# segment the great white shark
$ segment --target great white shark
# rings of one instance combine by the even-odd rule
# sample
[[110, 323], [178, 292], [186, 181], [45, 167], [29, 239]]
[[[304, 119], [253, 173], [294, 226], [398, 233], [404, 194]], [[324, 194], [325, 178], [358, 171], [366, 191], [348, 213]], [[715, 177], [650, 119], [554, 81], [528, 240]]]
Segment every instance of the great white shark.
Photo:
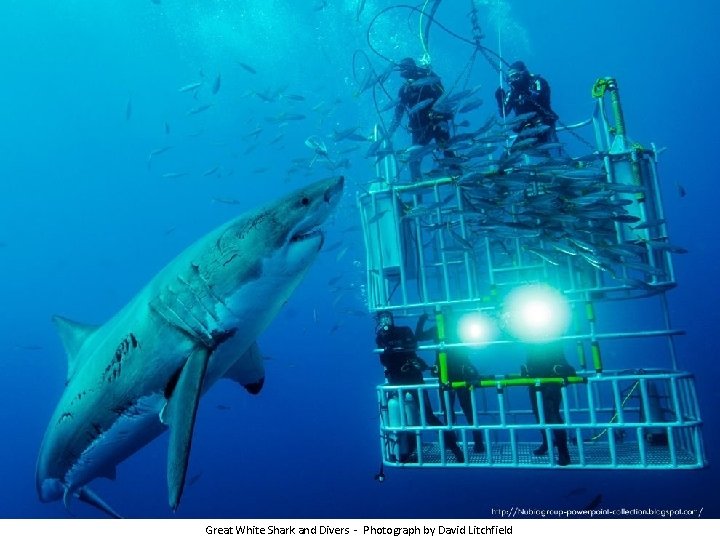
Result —
[[169, 428], [167, 479], [169, 505], [174, 511], [179, 505], [185, 481], [197, 407], [201, 395], [222, 377], [236, 381], [253, 394], [260, 392], [264, 381], [264, 369], [256, 341], [301, 281], [322, 247], [323, 236], [319, 229], [341, 198], [344, 180], [340, 177], [316, 182], [263, 207], [231, 220], [195, 242], [160, 271], [130, 302], [102, 326], [91, 326], [54, 316], [69, 361], [64, 391], [49, 423], [41, 445], [36, 472], [36, 486], [40, 500], [47, 502], [63, 499], [67, 508], [74, 497], [117, 517], [117, 513], [87, 486], [98, 477], [115, 478], [116, 466]]

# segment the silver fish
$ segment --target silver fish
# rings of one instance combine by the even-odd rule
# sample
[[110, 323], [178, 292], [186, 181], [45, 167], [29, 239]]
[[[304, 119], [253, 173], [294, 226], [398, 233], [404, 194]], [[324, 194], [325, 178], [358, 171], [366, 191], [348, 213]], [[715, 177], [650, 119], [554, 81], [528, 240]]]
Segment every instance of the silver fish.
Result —
[[179, 88], [178, 92], [182, 93], [191, 92], [198, 89], [199, 88], [203, 85], [203, 82], [193, 82], [195, 83], [190, 83]]
[[203, 104], [196, 107], [189, 109], [186, 114], [189, 115], [193, 115], [201, 113], [209, 109], [212, 105], [213, 104]]
[[430, 107], [435, 100], [433, 98], [429, 98], [420, 101], [413, 106], [406, 110], [409, 117], [425, 109]]

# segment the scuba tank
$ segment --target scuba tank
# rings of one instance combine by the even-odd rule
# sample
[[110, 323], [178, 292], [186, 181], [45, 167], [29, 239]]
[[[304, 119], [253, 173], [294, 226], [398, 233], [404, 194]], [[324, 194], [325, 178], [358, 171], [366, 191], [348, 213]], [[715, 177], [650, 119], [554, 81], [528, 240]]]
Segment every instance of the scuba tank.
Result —
[[414, 395], [410, 392], [405, 392], [402, 396], [402, 400], [396, 396], [391, 397], [388, 401], [388, 420], [387, 424], [388, 428], [398, 428], [399, 430], [395, 432], [395, 438], [391, 442], [389, 454], [395, 456], [396, 461], [400, 461], [401, 456], [407, 456], [410, 452], [410, 437], [415, 437], [415, 433], [406, 431], [409, 426], [415, 426], [419, 425], [419, 408]]

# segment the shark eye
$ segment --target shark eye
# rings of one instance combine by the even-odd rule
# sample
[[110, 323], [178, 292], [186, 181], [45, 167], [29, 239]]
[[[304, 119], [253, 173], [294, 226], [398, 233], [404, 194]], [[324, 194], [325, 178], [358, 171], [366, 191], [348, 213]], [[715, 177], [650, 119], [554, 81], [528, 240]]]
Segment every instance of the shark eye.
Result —
[[303, 197], [301, 200], [301, 204], [304, 206], [308, 206], [310, 203], [310, 199], [307, 197]]

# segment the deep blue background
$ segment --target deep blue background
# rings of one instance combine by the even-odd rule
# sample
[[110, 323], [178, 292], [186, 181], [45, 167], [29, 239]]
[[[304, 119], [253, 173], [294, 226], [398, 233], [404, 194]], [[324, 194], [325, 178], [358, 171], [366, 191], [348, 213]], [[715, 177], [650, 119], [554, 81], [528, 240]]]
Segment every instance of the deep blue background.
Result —
[[[371, 16], [392, 3], [369, 0], [356, 23], [356, 0], [295, 2], [274, 0], [229, 1], [141, 0], [111, 3], [76, 0], [4, 0], [0, 8], [0, 403], [0, 517], [66, 517], [61, 503], [41, 505], [34, 491], [34, 464], [44, 429], [62, 389], [67, 362], [49, 318], [55, 313], [99, 324], [119, 309], [155, 272], [193, 240], [238, 213], [329, 172], [320, 162], [307, 172], [286, 173], [293, 158], [312, 157], [303, 142], [309, 134], [329, 139], [332, 129], [359, 125], [367, 133], [377, 119], [368, 93], [358, 97], [352, 74], [352, 52], [366, 50], [377, 69], [384, 66], [368, 49], [364, 34]], [[179, 517], [484, 517], [496, 506], [581, 508], [599, 492], [606, 507], [700, 508], [707, 517], [720, 517], [717, 468], [686, 472], [653, 472], [462, 470], [390, 471], [384, 485], [372, 480], [380, 461], [374, 388], [383, 375], [372, 349], [372, 322], [362, 312], [362, 243], [354, 205], [356, 189], [375, 174], [362, 149], [352, 155], [344, 203], [329, 227], [328, 245], [340, 240], [347, 248], [323, 253], [289, 304], [259, 342], [268, 359], [266, 388], [256, 398], [223, 381], [203, 399], [198, 416], [189, 476], [200, 475], [186, 491]], [[718, 461], [717, 277], [718, 125], [717, 91], [720, 86], [716, 22], [720, 9], [710, 2], [524, 0], [512, 2], [478, 1], [486, 46], [501, 50], [509, 61], [520, 58], [552, 83], [554, 107], [566, 124], [589, 118], [593, 106], [589, 89], [597, 77], [611, 75], [619, 80], [631, 139], [664, 147], [660, 171], [672, 242], [689, 248], [689, 254], [675, 258], [679, 287], [669, 294], [673, 323], [689, 332], [678, 341], [681, 366], [697, 374], [709, 463]], [[168, 517], [165, 477], [166, 437], [162, 437], [120, 466], [116, 482], [96, 481], [96, 492], [129, 517]], [[405, 10], [394, 10], [377, 20], [372, 42], [393, 59], [420, 55], [415, 19]], [[434, 66], [451, 88], [468, 61], [472, 49], [434, 28], [430, 40]], [[476, 126], [495, 111], [492, 98], [498, 75], [480, 58], [468, 83], [481, 85], [487, 104], [466, 117]], [[444, 0], [437, 18], [461, 35], [470, 36], [469, 0]], [[304, 103], [284, 97], [268, 104], [250, 93], [280, 90], [306, 96]], [[280, 127], [265, 120], [284, 111], [308, 116]], [[197, 100], [177, 88], [204, 79]], [[208, 111], [189, 116], [186, 111], [202, 103], [213, 103]], [[212, 201], [213, 196], [240, 199], [237, 207]], [[150, 151], [170, 145], [172, 149], [146, 163]], [[329, 291], [327, 281], [341, 274], [340, 291]], [[209, 90], [219, 72], [223, 84], [215, 96]], [[98, 514], [78, 504], [73, 509], [84, 517]], [[642, 357], [626, 358], [626, 366], [644, 366]], [[163, 178], [169, 172], [189, 173], [178, 179]], [[687, 197], [679, 198], [676, 181], [687, 189]], [[218, 166], [222, 177], [202, 173]]]

